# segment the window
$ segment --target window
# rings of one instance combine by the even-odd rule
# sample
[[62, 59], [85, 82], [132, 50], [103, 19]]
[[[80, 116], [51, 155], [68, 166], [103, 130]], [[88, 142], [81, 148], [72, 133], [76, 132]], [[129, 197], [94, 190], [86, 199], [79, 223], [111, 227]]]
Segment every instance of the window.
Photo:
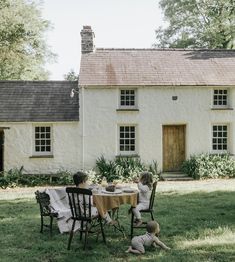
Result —
[[134, 126], [120, 126], [119, 129], [119, 151], [122, 153], [135, 153], [136, 149], [136, 127]]
[[228, 147], [228, 126], [226, 125], [213, 125], [213, 132], [212, 143], [212, 147], [213, 151], [227, 151]]
[[228, 90], [224, 89], [219, 89], [217, 90], [218, 89], [214, 90], [213, 99], [213, 105], [216, 107], [227, 107], [228, 105]]
[[128, 108], [132, 108], [136, 106], [136, 90], [132, 89], [129, 89], [125, 90], [120, 90], [120, 107]]
[[51, 127], [49, 126], [36, 126], [35, 129], [34, 136], [35, 134], [34, 141], [35, 141], [34, 152], [37, 154], [43, 155], [44, 154], [49, 154], [52, 152], [51, 137]]

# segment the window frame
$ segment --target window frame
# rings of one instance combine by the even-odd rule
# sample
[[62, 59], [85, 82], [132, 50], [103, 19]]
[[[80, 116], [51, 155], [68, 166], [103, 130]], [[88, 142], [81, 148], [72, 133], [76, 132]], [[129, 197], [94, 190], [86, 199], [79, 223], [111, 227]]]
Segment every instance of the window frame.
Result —
[[[221, 109], [225, 108], [229, 108], [229, 92], [228, 88], [214, 88], [212, 94], [212, 107], [215, 108], [219, 108], [217, 109], [223, 108]], [[223, 102], [223, 97], [225, 96], [226, 98], [226, 103], [225, 105], [221, 104], [220, 106], [220, 104], [215, 104], [215, 101], [217, 101], [217, 103], [219, 103], [219, 101]], [[215, 99], [215, 96], [220, 97], [218, 96], [222, 96], [221, 100], [218, 99], [220, 98]], [[216, 95], [215, 92], [218, 91], [218, 93]], [[225, 91], [226, 91], [226, 94], [222, 93]], [[221, 95], [219, 92], [222, 92]]]
[[[225, 123], [213, 123], [211, 127], [211, 148], [213, 153], [219, 153], [217, 154], [228, 153], [229, 151], [229, 124]], [[220, 138], [223, 142], [223, 139], [226, 139], [226, 149], [218, 149], [218, 145], [221, 144], [222, 148], [225, 143], [224, 142], [218, 143], [218, 141]], [[221, 137], [218, 136], [214, 137], [214, 133], [216, 132], [217, 133], [222, 133], [226, 132], [226, 136], [225, 137], [223, 133]], [[215, 126], [220, 127], [222, 127], [222, 129], [220, 130], [214, 130], [214, 128]], [[215, 149], [213, 148], [215, 144], [216, 146], [217, 144], [217, 148]], [[227, 127], [226, 128], [226, 130], [223, 130], [223, 127]], [[215, 143], [214, 140], [217, 140]]]
[[[137, 89], [135, 88], [123, 88], [119, 89], [119, 109], [137, 109]], [[127, 100], [132, 101], [130, 98], [132, 96], [134, 96], [134, 105], [128, 105], [126, 104], [122, 105], [122, 101], [128, 102], [127, 101]], [[129, 94], [122, 94], [122, 92], [131, 92], [129, 91], [134, 91], [134, 94], [133, 95]], [[129, 97], [129, 99], [122, 100], [122, 96], [126, 98], [127, 97]]]
[[[53, 130], [52, 125], [46, 124], [36, 124], [34, 125], [33, 126], [33, 155], [36, 156], [52, 156], [53, 154]], [[45, 143], [44, 147], [50, 146], [50, 151], [36, 151], [36, 142], [37, 140], [41, 141], [43, 140], [40, 136], [40, 134], [44, 133], [40, 130], [39, 133], [39, 138], [36, 138], [36, 128], [47, 128], [49, 127], [50, 129], [50, 137], [48, 138], [45, 137], [44, 139]], [[50, 140], [50, 144], [48, 145], [46, 145], [46, 141], [49, 140]], [[45, 135], [49, 132], [46, 130], [44, 131]], [[38, 145], [39, 147], [44, 146], [41, 143]]]
[[[137, 153], [137, 125], [135, 124], [118, 124], [118, 151], [119, 155], [125, 155], [123, 156], [128, 155], [126, 156], [136, 155]], [[125, 140], [125, 134], [124, 137], [121, 137], [121, 132], [120, 128], [122, 127], [127, 127], [131, 128], [129, 127], [134, 127], [134, 135], [135, 133], [134, 141], [134, 145], [135, 149], [132, 151], [128, 151], [124, 150], [122, 151], [120, 147], [121, 147], [121, 139]], [[129, 143], [129, 147], [130, 145], [131, 147], [131, 143]], [[129, 142], [130, 142], [131, 137], [130, 139], [129, 137]], [[124, 145], [125, 147], [125, 144]]]

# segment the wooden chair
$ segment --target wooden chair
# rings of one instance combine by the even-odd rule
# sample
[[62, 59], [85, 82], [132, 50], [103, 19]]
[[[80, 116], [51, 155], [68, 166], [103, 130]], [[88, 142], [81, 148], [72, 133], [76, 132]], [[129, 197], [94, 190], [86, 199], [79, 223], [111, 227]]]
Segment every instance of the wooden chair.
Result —
[[[104, 232], [103, 228], [102, 219], [100, 215], [94, 216], [93, 218], [91, 210], [92, 204], [91, 198], [92, 200], [92, 191], [88, 189], [84, 189], [75, 187], [67, 187], [66, 189], [67, 195], [68, 193], [69, 202], [73, 220], [72, 229], [70, 233], [68, 245], [68, 251], [70, 248], [74, 232], [74, 229], [76, 221], [80, 222], [80, 240], [82, 240], [83, 233], [85, 236], [84, 250], [86, 249], [87, 241], [89, 232], [90, 233], [97, 233], [97, 241], [100, 231], [102, 235], [104, 243], [106, 243], [105, 235]], [[98, 227], [99, 225], [100, 229], [95, 231], [93, 229]]]
[[[149, 208], [144, 210], [139, 211], [142, 213], [149, 213], [151, 215], [151, 219], [154, 220], [153, 211], [154, 213], [153, 206], [155, 197], [155, 193], [157, 184], [157, 182], [156, 180], [153, 184], [153, 186], [150, 198]], [[134, 215], [132, 211], [131, 220], [131, 239], [133, 236], [133, 232], [134, 228], [146, 228], [146, 226], [147, 222], [145, 221], [144, 220], [141, 226], [135, 226], [134, 223]]]
[[[53, 218], [57, 217], [59, 215], [56, 213], [51, 211], [50, 206], [50, 199], [49, 195], [45, 192], [41, 192], [37, 190], [35, 193], [35, 195], [38, 205], [39, 203], [40, 210], [41, 222], [41, 226], [40, 233], [43, 233], [43, 228], [45, 227], [49, 227], [50, 231], [50, 235], [52, 236], [52, 232]], [[50, 222], [49, 224], [45, 224], [44, 221], [44, 217], [48, 217], [50, 218]]]

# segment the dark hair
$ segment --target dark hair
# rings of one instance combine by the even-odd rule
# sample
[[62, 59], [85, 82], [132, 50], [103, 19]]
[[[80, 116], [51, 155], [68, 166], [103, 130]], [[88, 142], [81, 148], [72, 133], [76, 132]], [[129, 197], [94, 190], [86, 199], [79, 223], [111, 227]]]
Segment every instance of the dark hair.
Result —
[[82, 172], [78, 171], [80, 172], [75, 173], [73, 176], [73, 180], [75, 185], [77, 186], [81, 183], [86, 182], [88, 179], [88, 175], [86, 173]]
[[151, 190], [153, 182], [152, 173], [148, 172], [142, 172], [140, 175], [140, 181], [143, 185], [147, 185]]
[[146, 229], [148, 233], [154, 233], [158, 234], [160, 231], [160, 229], [159, 224], [155, 221], [149, 221], [146, 226]]

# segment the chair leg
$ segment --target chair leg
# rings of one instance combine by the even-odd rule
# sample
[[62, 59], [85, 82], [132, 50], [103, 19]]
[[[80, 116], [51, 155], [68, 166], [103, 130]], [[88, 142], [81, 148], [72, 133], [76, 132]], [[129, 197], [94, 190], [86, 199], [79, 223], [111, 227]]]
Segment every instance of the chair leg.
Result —
[[41, 226], [40, 233], [43, 233], [43, 224], [44, 226], [43, 216], [41, 214]]
[[86, 248], [88, 235], [89, 229], [89, 224], [87, 221], [86, 225], [85, 236], [84, 249], [85, 251]]
[[72, 228], [70, 232], [69, 240], [67, 249], [70, 250], [70, 247], [73, 236], [73, 233], [75, 225], [76, 220], [74, 220], [72, 226]]
[[131, 240], [133, 236], [133, 232], [134, 220], [134, 215], [132, 211], [131, 220]]
[[82, 220], [81, 222], [80, 229], [80, 242], [82, 239], [82, 235], [84, 231], [83, 226], [84, 228], [84, 224]]
[[53, 220], [53, 216], [50, 216], [50, 236], [52, 236], [52, 230]]
[[102, 218], [100, 217], [99, 216], [99, 221], [102, 235], [103, 241], [106, 245], [106, 240], [104, 232], [104, 230], [102, 222]]
[[151, 217], [153, 221], [154, 219], [153, 212], [151, 212]]

